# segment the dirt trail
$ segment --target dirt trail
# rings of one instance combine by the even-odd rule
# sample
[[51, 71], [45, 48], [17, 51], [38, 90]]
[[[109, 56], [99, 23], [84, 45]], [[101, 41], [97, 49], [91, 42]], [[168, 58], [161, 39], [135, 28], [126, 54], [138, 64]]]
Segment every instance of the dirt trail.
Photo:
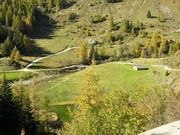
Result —
[[[146, 0], [142, 0], [140, 7], [135, 11], [134, 12], [132, 7], [130, 13], [129, 17], [131, 17], [139, 13], [146, 2]], [[133, 4], [133, 6], [136, 6], [136, 4]]]
[[159, 67], [165, 69], [163, 70], [174, 71], [180, 71], [180, 69], [174, 69], [169, 67], [165, 65], [157, 65], [143, 64], [138, 64], [130, 62], [112, 62], [114, 63], [121, 64], [126, 65], [124, 64], [133, 65], [141, 65], [155, 67]]
[[64, 53], [71, 50], [79, 48], [80, 47], [70, 47], [72, 48], [68, 48], [64, 50], [57, 53], [46, 56], [39, 58], [29, 64], [23, 69], [19, 70], [20, 71], [35, 71], [33, 70], [29, 70], [28, 68], [32, 66], [34, 64], [41, 60], [54, 56], [59, 55], [59, 54]]

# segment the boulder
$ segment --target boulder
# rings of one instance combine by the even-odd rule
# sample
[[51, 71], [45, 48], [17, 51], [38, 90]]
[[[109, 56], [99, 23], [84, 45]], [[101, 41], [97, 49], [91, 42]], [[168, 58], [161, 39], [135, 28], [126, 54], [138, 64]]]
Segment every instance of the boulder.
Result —
[[98, 42], [94, 39], [89, 39], [88, 44], [92, 45], [96, 45], [97, 43]]

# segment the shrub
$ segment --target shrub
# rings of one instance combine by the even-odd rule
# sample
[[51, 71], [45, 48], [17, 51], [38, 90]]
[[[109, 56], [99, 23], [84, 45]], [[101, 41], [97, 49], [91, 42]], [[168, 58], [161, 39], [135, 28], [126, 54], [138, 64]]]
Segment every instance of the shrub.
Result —
[[106, 20], [106, 16], [102, 16], [97, 14], [90, 17], [92, 17], [92, 23], [96, 23], [105, 21]]
[[72, 12], [70, 14], [69, 12], [68, 18], [69, 20], [73, 20], [77, 19], [78, 15], [76, 13]]

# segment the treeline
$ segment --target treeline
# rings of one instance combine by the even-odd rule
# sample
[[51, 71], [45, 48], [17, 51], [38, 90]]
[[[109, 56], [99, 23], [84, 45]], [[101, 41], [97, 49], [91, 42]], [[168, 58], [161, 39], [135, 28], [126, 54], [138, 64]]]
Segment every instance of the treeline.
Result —
[[32, 110], [29, 97], [25, 96], [23, 90], [22, 92], [22, 88], [19, 88], [13, 91], [8, 80], [7, 79], [5, 75], [4, 75], [2, 79], [0, 81], [0, 134], [3, 135], [20, 135], [21, 132], [25, 132], [27, 134], [32, 135], [38, 134], [38, 129], [39, 123], [35, 118], [33, 113]]
[[32, 49], [32, 43], [31, 39], [26, 35], [28, 35], [32, 34], [38, 19], [38, 11], [34, 0], [24, 0], [20, 1], [16, 0], [1, 0], [0, 3], [0, 29], [1, 33], [0, 34], [1, 50], [1, 56], [10, 56], [10, 60], [14, 63], [19, 63], [21, 54], [26, 55], [30, 53]]
[[56, 11], [58, 11], [62, 9], [66, 8], [72, 5], [74, 2], [73, 0], [47, 0], [49, 1], [45, 0], [37, 0], [37, 5], [45, 9], [45, 11], [51, 11], [53, 7], [54, 9], [55, 7]]
[[37, 16], [37, 9], [34, 0], [24, 0], [20, 1], [16, 0], [5, 0], [0, 2], [1, 6], [0, 9], [0, 21], [1, 25], [3, 25], [7, 27], [11, 27], [14, 31], [17, 31], [24, 34], [29, 34], [33, 32], [33, 29], [36, 22]]
[[155, 32], [150, 40], [148, 40], [145, 46], [140, 44], [141, 43], [137, 43], [134, 45], [129, 46], [129, 55], [135, 58], [140, 58], [138, 57], [145, 58], [158, 58], [174, 54], [179, 50], [180, 50], [180, 43], [178, 42], [174, 42], [169, 39], [168, 39], [164, 36], [159, 34], [159, 32]]
[[105, 48], [106, 47], [102, 46], [99, 51], [97, 47], [95, 48], [93, 43], [90, 48], [89, 50], [88, 47], [87, 43], [85, 43], [81, 45], [79, 52], [80, 63], [85, 64], [89, 64], [89, 65], [93, 64], [97, 64], [97, 62], [99, 62], [101, 60], [105, 60], [107, 58], [105, 50]]
[[29, 89], [25, 88], [22, 84], [22, 80], [21, 80], [17, 83], [15, 83], [12, 85], [11, 81], [8, 80], [4, 74], [2, 78], [0, 80], [0, 135], [51, 135], [55, 135], [55, 131], [53, 129], [57, 126], [61, 128], [63, 124], [61, 121], [54, 121], [57, 123], [51, 124], [49, 104], [49, 100], [46, 96], [40, 101], [42, 101], [41, 105], [37, 104], [38, 100], [36, 93], [36, 89], [35, 86], [36, 82], [34, 78], [32, 81], [31, 88]]
[[[179, 42], [175, 42], [170, 39], [166, 38], [163, 34], [162, 36], [159, 31], [156, 31], [152, 34], [148, 32], [145, 31], [146, 25], [137, 21], [136, 23], [131, 22], [133, 21], [126, 20], [124, 19], [121, 24], [120, 31], [119, 33], [115, 32], [109, 32], [107, 35], [107, 40], [110, 44], [114, 44], [112, 43], [115, 42], [119, 41], [119, 42], [123, 41], [125, 37], [125, 33], [130, 34], [128, 35], [138, 36], [142, 38], [149, 38], [146, 44], [145, 45], [138, 43], [134, 43], [133, 45], [129, 45], [129, 47], [125, 46], [120, 46], [119, 53], [119, 57], [138, 58], [140, 57], [145, 58], [155, 58], [162, 57], [174, 54], [179, 50], [180, 50], [180, 44]], [[109, 27], [110, 25], [110, 30], [117, 29], [113, 22], [113, 19], [110, 19], [110, 22]], [[151, 24], [150, 26], [147, 27], [151, 27]]]

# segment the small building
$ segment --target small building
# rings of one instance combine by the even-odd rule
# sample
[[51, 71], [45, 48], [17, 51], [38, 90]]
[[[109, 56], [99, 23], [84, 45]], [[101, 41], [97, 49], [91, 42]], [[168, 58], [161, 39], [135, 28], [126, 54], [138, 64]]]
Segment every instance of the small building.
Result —
[[147, 70], [150, 69], [146, 67], [141, 65], [137, 65], [132, 68], [135, 70]]

